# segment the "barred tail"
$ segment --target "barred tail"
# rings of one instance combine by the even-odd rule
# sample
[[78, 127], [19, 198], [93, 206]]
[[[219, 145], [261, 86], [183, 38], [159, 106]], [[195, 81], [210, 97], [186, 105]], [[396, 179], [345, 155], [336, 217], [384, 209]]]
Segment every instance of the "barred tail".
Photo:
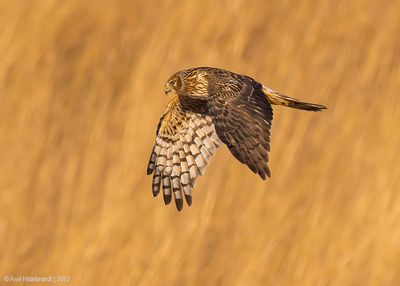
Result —
[[323, 105], [304, 102], [301, 101], [278, 93], [273, 90], [263, 86], [263, 91], [269, 100], [270, 103], [276, 105], [281, 105], [293, 108], [310, 111], [321, 111], [325, 109], [327, 109], [327, 107]]

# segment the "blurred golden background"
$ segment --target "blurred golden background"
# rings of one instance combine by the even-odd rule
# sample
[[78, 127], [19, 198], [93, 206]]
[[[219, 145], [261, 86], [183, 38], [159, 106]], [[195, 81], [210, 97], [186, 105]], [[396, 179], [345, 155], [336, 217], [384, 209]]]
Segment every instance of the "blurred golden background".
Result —
[[[375, 0], [333, 1], [210, 1], [96, 1], [17, 0], [0, 2], [0, 283], [5, 275], [70, 275], [69, 285], [400, 285], [400, 134], [398, 127], [400, 108], [400, 2]], [[173, 204], [165, 207], [161, 197], [154, 199], [151, 193], [151, 177], [146, 176], [146, 167], [155, 137], [156, 126], [168, 100], [163, 91], [165, 81], [173, 72], [196, 66], [216, 66], [254, 77], [266, 85], [293, 97], [327, 105], [329, 110], [315, 114], [275, 106], [270, 163], [272, 177], [264, 182], [233, 158], [225, 146], [220, 149], [194, 191], [193, 206], [178, 213]]]

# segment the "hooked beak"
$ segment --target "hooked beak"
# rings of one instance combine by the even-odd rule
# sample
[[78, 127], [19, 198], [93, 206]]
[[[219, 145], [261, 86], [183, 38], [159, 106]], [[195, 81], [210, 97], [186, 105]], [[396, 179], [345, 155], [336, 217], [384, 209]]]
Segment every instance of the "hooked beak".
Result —
[[172, 94], [173, 90], [170, 84], [167, 83], [165, 86], [165, 94], [168, 96], [171, 92]]

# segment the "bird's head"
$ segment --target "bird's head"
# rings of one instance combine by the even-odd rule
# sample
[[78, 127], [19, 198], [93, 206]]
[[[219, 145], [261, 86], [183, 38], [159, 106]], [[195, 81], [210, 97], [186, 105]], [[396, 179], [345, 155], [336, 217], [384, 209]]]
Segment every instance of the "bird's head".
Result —
[[197, 69], [191, 69], [189, 70], [184, 70], [176, 73], [170, 77], [166, 84], [165, 88], [165, 92], [167, 95], [172, 94], [170, 95], [178, 94], [186, 96], [195, 97], [206, 97], [208, 90], [207, 88], [208, 86], [205, 72]]
[[182, 80], [178, 74], [173, 74], [168, 80], [165, 85], [165, 94], [167, 95], [171, 95], [178, 94], [178, 91], [181, 89], [182, 85]]

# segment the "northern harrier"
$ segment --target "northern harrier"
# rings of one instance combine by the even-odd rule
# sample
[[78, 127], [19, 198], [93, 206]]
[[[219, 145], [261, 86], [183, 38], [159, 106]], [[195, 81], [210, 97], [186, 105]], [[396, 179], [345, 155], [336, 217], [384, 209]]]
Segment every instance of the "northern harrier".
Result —
[[156, 134], [156, 141], [149, 161], [147, 175], [154, 173], [152, 187], [154, 197], [158, 195], [162, 186], [165, 204], [170, 204], [173, 191], [177, 209], [181, 210], [183, 206], [183, 194], [189, 206], [192, 202], [191, 192], [194, 187], [199, 176], [204, 174], [207, 165], [221, 143], [225, 143], [234, 157], [247, 166], [264, 180], [271, 175], [268, 166], [268, 153], [270, 149], [270, 132], [273, 115], [271, 104], [287, 106], [293, 108], [311, 111], [320, 111], [327, 108], [322, 105], [303, 102], [280, 94], [264, 86], [250, 77], [217, 68], [200, 67], [177, 72], [170, 77], [165, 86], [165, 93], [172, 96], [163, 115], [160, 119]]

